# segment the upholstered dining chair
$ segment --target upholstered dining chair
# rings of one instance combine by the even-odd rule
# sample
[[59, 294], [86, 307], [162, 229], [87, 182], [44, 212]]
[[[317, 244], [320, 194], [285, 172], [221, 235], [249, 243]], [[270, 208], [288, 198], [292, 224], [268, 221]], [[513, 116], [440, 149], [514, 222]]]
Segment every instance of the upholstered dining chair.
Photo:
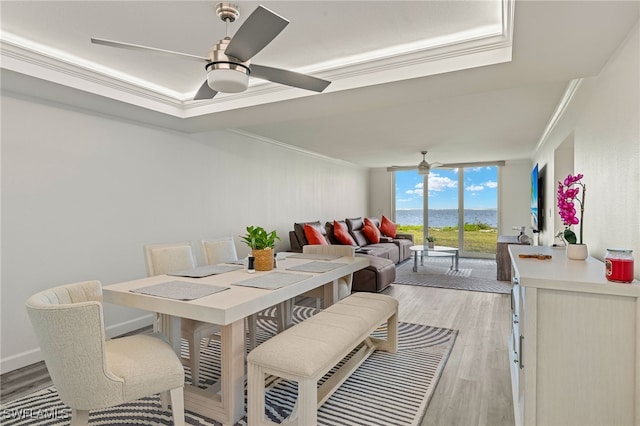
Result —
[[[235, 244], [232, 237], [223, 237], [225, 238], [202, 240], [201, 242], [203, 251], [205, 256], [205, 260], [208, 265], [213, 265], [226, 262], [234, 262], [238, 260]], [[284, 314], [290, 307], [288, 302], [284, 302], [276, 305], [276, 316], [274, 317], [267, 315], [263, 312], [249, 316], [247, 319], [247, 326], [249, 338], [248, 349], [249, 351], [256, 347], [256, 337], [257, 323], [258, 319], [275, 320], [279, 332], [283, 331], [286, 327]]]
[[[303, 253], [331, 256], [340, 256], [355, 257], [355, 247], [344, 245], [305, 245], [303, 248]], [[338, 300], [341, 300], [351, 294], [353, 278], [353, 273], [338, 279]], [[319, 287], [302, 294], [298, 297], [307, 297], [314, 298], [323, 303], [316, 303], [317, 310], [324, 307], [324, 292], [323, 287]]]
[[225, 238], [207, 239], [201, 241], [203, 253], [205, 257], [205, 261], [207, 265], [213, 265], [228, 262], [234, 262], [238, 260], [237, 253], [233, 237], [223, 237]]
[[143, 397], [161, 393], [164, 409], [169, 395], [175, 425], [184, 425], [184, 401], [183, 397], [184, 371], [182, 364], [171, 346], [159, 335], [139, 334], [113, 339], [105, 338], [101, 283], [97, 281], [86, 281], [57, 287], [37, 293], [26, 300], [26, 307], [48, 370], [62, 402], [72, 408], [71, 425], [88, 425], [89, 410], [106, 408], [133, 401]]
[[[191, 243], [187, 242], [177, 242], [179, 243], [157, 244], [149, 244], [144, 247], [148, 275], [152, 276], [164, 274], [175, 271], [192, 269], [196, 266]], [[220, 332], [220, 326], [196, 320], [185, 318], [181, 318], [181, 337], [188, 341], [189, 351], [189, 365], [191, 372], [192, 384], [198, 387], [199, 381], [200, 351], [200, 343], [203, 338], [210, 338]]]

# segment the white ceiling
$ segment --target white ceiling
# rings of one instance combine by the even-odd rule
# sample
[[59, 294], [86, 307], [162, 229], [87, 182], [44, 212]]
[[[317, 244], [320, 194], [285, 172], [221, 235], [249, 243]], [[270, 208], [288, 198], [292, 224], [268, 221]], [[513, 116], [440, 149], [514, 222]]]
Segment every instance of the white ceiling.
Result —
[[[252, 60], [256, 63], [309, 73], [333, 81], [322, 95], [255, 80], [246, 94], [220, 95], [210, 101], [190, 101], [206, 75], [200, 63], [90, 44], [89, 37], [98, 37], [205, 56], [212, 44], [225, 35], [225, 25], [214, 15], [215, 2], [3, 1], [0, 5], [2, 32], [2, 89], [43, 98], [189, 132], [228, 128], [369, 167], [417, 164], [422, 149], [429, 149], [428, 160], [447, 163], [505, 160], [528, 158], [544, 133], [571, 80], [596, 76], [638, 19], [639, 1], [469, 1], [323, 1], [290, 1], [261, 3], [292, 22], [280, 35]], [[239, 2], [242, 18], [230, 27], [230, 35], [259, 3]]]

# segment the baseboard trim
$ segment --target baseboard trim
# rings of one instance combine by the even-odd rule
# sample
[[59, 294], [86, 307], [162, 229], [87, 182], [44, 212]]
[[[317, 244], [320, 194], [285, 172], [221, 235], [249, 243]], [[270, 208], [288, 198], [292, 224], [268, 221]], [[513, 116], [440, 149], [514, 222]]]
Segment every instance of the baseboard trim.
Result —
[[[17, 354], [9, 356], [0, 360], [0, 374], [4, 374], [39, 362], [43, 360], [39, 347]], [[106, 327], [105, 330], [106, 335], [110, 338], [116, 337], [148, 326], [152, 324], [154, 319], [154, 314], [144, 314], [146, 315]]]

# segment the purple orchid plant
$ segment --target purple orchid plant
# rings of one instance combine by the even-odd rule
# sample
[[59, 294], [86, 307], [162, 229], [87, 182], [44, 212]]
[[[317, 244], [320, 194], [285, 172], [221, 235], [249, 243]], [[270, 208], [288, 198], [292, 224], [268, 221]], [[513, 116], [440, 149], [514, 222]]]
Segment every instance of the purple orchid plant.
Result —
[[[586, 185], [581, 182], [584, 174], [578, 174], [574, 176], [570, 174], [564, 180], [564, 182], [558, 182], [557, 198], [558, 202], [559, 214], [565, 226], [563, 234], [564, 240], [570, 244], [583, 244], [583, 222], [584, 206], [586, 190]], [[579, 241], [574, 231], [569, 227], [579, 224]], [[579, 219], [577, 216], [577, 211], [573, 202], [578, 202], [580, 210]], [[582, 190], [581, 199], [579, 196]]]

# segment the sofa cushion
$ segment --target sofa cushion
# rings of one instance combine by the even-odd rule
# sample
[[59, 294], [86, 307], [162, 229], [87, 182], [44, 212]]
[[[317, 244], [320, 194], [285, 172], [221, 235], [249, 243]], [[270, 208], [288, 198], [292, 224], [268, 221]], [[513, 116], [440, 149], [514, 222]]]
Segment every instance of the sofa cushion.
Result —
[[368, 242], [372, 244], [376, 244], [380, 242], [380, 230], [374, 225], [370, 219], [364, 218], [364, 225], [362, 230]]
[[353, 246], [357, 245], [355, 241], [348, 231], [347, 225], [343, 222], [333, 221], [333, 235], [338, 242], [343, 245], [353, 245]]
[[310, 245], [328, 245], [328, 241], [322, 233], [322, 231], [317, 227], [310, 224], [304, 224], [304, 230], [305, 236], [307, 240]]
[[319, 230], [324, 236], [326, 233], [326, 231], [319, 221], [315, 221], [313, 222], [308, 222], [294, 223], [294, 232], [301, 248], [302, 247], [308, 244], [305, 233], [304, 229], [304, 225], [306, 224], [310, 225]]
[[396, 238], [397, 230], [397, 224], [396, 224], [383, 215], [381, 220], [380, 229], [383, 234], [391, 238]]
[[362, 231], [364, 224], [363, 219], [359, 217], [357, 218], [347, 218], [345, 221], [348, 227], [350, 233], [358, 246], [363, 247], [369, 244], [365, 236]]
[[390, 285], [396, 279], [396, 269], [394, 263], [387, 259], [368, 255], [370, 263], [368, 267], [355, 272], [354, 274], [352, 290], [356, 292], [380, 292]]

